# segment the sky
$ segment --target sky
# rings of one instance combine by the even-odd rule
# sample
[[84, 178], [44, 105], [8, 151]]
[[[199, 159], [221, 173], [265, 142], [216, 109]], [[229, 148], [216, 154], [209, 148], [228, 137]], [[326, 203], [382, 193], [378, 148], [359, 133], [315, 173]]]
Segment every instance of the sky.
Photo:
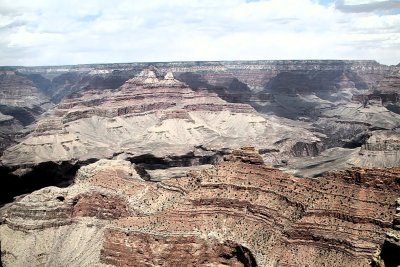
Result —
[[105, 63], [183, 61], [238, 60], [336, 59], [355, 59], [376, 60], [380, 63], [389, 65], [400, 64], [400, 0], [144, 0], [0, 0], [0, 65], [23, 65], [27, 66]]

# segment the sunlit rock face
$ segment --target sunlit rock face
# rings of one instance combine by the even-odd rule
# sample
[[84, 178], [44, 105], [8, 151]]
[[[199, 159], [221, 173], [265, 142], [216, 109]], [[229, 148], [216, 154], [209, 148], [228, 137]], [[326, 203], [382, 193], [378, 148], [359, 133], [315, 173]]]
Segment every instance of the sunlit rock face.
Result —
[[369, 266], [379, 249], [384, 245], [386, 232], [391, 230], [395, 201], [400, 191], [398, 179], [400, 172], [399, 168], [385, 169], [357, 169], [330, 173], [318, 179], [310, 178], [296, 178], [278, 170], [269, 168], [262, 164], [257, 153], [247, 147], [226, 156], [224, 161], [203, 170], [193, 171], [181, 178], [154, 182], [144, 181], [136, 171], [135, 165], [125, 160], [101, 160], [83, 167], [77, 173], [74, 184], [66, 188], [48, 187], [32, 193], [2, 209], [2, 224], [0, 228], [1, 251], [3, 266], [38, 265], [89, 265], [136, 266], [147, 265], [169, 266], [177, 264], [207, 266], [214, 265], [245, 266], [323, 266]]

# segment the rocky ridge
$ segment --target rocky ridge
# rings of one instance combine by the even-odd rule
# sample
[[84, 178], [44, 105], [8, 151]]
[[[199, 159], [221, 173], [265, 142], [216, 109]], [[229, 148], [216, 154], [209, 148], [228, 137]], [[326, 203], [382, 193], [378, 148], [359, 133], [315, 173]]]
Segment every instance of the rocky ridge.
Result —
[[294, 177], [261, 164], [255, 151], [250, 148], [235, 152], [224, 161], [208, 169], [190, 172], [187, 177], [154, 183], [142, 180], [131, 163], [123, 160], [102, 160], [79, 169], [74, 185], [67, 188], [50, 187], [34, 192], [2, 210], [3, 223], [0, 227], [2, 262], [6, 265], [40, 264], [49, 265], [92, 265], [135, 266], [149, 264], [167, 266], [182, 262], [188, 265], [201, 265], [226, 264], [234, 266], [364, 266], [370, 266], [375, 254], [385, 242], [385, 233], [391, 229], [395, 201], [399, 193], [399, 169], [359, 169], [330, 173], [318, 179]]

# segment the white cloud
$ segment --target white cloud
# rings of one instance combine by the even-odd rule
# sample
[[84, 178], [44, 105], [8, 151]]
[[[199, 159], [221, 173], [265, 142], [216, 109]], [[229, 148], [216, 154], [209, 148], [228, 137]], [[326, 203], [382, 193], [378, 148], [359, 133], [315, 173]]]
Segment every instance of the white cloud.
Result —
[[[344, 3], [347, 5], [354, 5], [367, 4], [383, 2], [385, 0], [344, 0]], [[398, 0], [393, 0], [395, 1], [391, 1], [394, 2]]]
[[357, 13], [380, 12], [385, 12], [387, 13], [393, 11], [397, 13], [400, 8], [400, 0], [385, 0], [377, 1], [373, 0], [365, 1], [360, 0], [352, 1], [338, 0], [334, 3], [337, 9], [347, 13]]
[[[0, 4], [0, 65], [43, 65], [109, 62], [195, 60], [287, 59], [374, 59], [387, 64], [396, 64], [400, 62], [400, 14], [378, 14], [373, 12], [353, 13], [343, 13], [332, 4], [328, 5], [321, 5], [315, 0], [280, 0], [258, 1], [232, 0], [188, 0], [184, 1], [176, 0], [119, 1], [93, 0], [80, 1], [76, 0], [63, 1], [41, 0], [35, 1], [3, 0]], [[366, 2], [361, 0], [346, 0], [344, 4], [351, 5]]]

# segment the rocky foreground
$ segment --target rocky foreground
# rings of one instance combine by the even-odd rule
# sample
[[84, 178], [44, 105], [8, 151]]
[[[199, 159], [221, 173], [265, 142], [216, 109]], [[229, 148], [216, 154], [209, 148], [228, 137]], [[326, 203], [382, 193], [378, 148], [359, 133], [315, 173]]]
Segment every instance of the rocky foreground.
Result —
[[[391, 230], [396, 199], [400, 192], [400, 168], [382, 169], [356, 169], [331, 173], [319, 178], [297, 178], [262, 164], [261, 157], [251, 148], [245, 148], [226, 156], [224, 161], [207, 169], [191, 172], [185, 177], [157, 182], [143, 181], [131, 163], [123, 160], [102, 160], [81, 168], [78, 172], [73, 185], [67, 188], [47, 187], [24, 197], [2, 210], [2, 223], [0, 230], [2, 261], [5, 266], [210, 266], [369, 266], [373, 263], [391, 266], [398, 261], [398, 255], [381, 250], [387, 232]], [[391, 243], [398, 252], [397, 243]]]

